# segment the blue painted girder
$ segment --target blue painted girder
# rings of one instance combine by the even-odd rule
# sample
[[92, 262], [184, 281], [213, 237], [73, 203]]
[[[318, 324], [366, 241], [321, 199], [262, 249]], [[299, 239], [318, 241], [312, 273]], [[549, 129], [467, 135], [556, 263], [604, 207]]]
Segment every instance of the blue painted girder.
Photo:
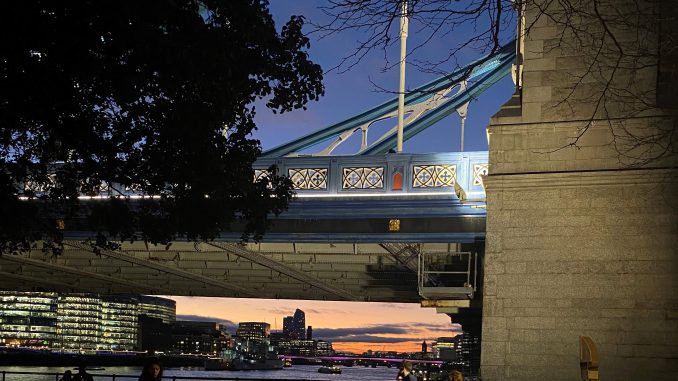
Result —
[[[497, 81], [510, 73], [511, 65], [515, 59], [515, 41], [512, 41], [490, 56], [472, 63], [449, 74], [416, 88], [405, 95], [405, 101], [406, 105], [416, 104], [428, 100], [436, 91], [453, 86], [461, 81], [468, 70], [472, 70], [467, 79], [471, 84], [466, 91], [450, 96], [449, 100], [435, 110], [429, 112], [404, 128], [404, 139], [407, 140], [449, 114], [454, 113], [458, 107], [479, 95]], [[336, 137], [345, 131], [352, 130], [395, 111], [399, 105], [397, 97], [347, 119], [261, 153], [261, 158], [270, 158], [281, 157], [307, 148]], [[359, 154], [371, 154], [384, 153], [395, 146], [395, 135], [376, 143], [374, 147], [370, 146]]]
[[[461, 204], [455, 196], [440, 195], [434, 196], [405, 198], [407, 197], [374, 199], [370, 198], [356, 199], [297, 199], [290, 204], [288, 211], [273, 219], [272, 225], [263, 238], [261, 242], [312, 242], [357, 243], [406, 242], [456, 242], [465, 243], [485, 239], [485, 214], [484, 203], [468, 204]], [[389, 222], [394, 219], [399, 220], [400, 229], [396, 231], [389, 231]], [[221, 239], [230, 240], [237, 238], [237, 234], [223, 234]]]

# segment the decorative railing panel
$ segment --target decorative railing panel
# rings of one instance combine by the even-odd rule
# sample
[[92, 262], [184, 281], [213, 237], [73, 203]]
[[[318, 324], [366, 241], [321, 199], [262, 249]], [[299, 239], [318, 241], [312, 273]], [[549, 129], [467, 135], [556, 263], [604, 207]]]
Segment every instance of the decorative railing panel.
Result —
[[342, 184], [342, 189], [380, 189], [384, 188], [384, 167], [343, 167]]
[[327, 188], [327, 180], [328, 168], [288, 168], [288, 174], [293, 184], [294, 189], [299, 190], [322, 190]]
[[413, 176], [412, 184], [413, 188], [433, 188], [454, 187], [456, 179], [456, 165], [452, 164], [444, 164], [442, 165], [417, 165], [413, 166]]
[[254, 180], [255, 182], [268, 177], [269, 172], [267, 170], [261, 169], [255, 169], [254, 172], [255, 172], [254, 176]]
[[474, 164], [473, 167], [473, 185], [476, 186], [483, 186], [483, 177], [487, 175], [489, 171], [489, 167], [487, 163], [483, 163], [485, 164]]

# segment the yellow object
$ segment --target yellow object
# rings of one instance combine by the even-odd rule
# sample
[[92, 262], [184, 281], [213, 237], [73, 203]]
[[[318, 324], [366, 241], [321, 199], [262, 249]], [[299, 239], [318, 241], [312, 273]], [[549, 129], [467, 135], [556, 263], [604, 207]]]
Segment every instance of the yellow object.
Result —
[[389, 220], [389, 226], [388, 224], [389, 231], [400, 231], [400, 220], [398, 219], [393, 219]]
[[599, 355], [595, 344], [591, 338], [587, 336], [580, 336], [579, 340], [580, 346], [580, 359], [581, 377], [583, 381], [595, 380], [599, 380]]

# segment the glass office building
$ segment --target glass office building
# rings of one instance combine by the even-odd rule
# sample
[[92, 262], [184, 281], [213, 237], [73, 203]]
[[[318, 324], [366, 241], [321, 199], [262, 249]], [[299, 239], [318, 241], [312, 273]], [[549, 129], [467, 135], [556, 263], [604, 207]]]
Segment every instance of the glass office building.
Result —
[[20, 292], [0, 291], [0, 345], [9, 346], [34, 347], [53, 347], [57, 339], [57, 294], [40, 292]]
[[150, 317], [161, 319], [164, 324], [173, 324], [176, 320], [176, 301], [169, 299], [145, 295], [141, 295], [139, 301], [139, 315], [146, 315]]
[[240, 322], [237, 330], [236, 335], [237, 336], [244, 339], [255, 340], [262, 340], [268, 338], [270, 335], [270, 324], [263, 322]]
[[173, 323], [176, 319], [176, 306], [173, 300], [135, 295], [62, 294], [45, 292], [30, 292], [0, 291], [0, 346], [33, 347], [55, 348], [61, 350], [83, 351], [92, 350], [138, 350], [139, 324], [139, 314], [152, 314], [165, 321]]
[[99, 349], [101, 334], [102, 307], [100, 298], [96, 295], [86, 294], [63, 294], [58, 297], [57, 320], [58, 347], [65, 349], [90, 350], [94, 350]]
[[100, 342], [98, 348], [102, 349], [121, 350], [135, 350], [137, 346], [138, 330], [139, 299], [135, 296], [124, 295], [124, 296], [111, 295], [109, 296], [101, 296], [101, 318], [100, 325], [101, 333]]

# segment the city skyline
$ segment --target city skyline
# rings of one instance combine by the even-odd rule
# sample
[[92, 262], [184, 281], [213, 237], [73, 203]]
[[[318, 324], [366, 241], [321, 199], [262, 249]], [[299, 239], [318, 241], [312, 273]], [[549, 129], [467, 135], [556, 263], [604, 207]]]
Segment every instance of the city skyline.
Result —
[[[305, 312], [307, 325], [313, 326], [313, 339], [331, 341], [335, 350], [345, 352], [362, 353], [368, 350], [379, 351], [420, 352], [422, 340], [430, 343], [440, 337], [451, 337], [461, 333], [460, 326], [451, 323], [450, 318], [444, 314], [437, 314], [434, 309], [421, 308], [418, 304], [392, 303], [291, 300], [247, 299], [171, 296], [165, 296], [177, 302], [177, 320], [192, 320], [213, 321], [223, 324], [234, 333], [239, 322], [250, 321], [257, 321], [269, 323], [272, 331], [282, 331], [282, 317], [293, 314], [297, 308]], [[233, 309], [235, 303], [238, 307]]]

